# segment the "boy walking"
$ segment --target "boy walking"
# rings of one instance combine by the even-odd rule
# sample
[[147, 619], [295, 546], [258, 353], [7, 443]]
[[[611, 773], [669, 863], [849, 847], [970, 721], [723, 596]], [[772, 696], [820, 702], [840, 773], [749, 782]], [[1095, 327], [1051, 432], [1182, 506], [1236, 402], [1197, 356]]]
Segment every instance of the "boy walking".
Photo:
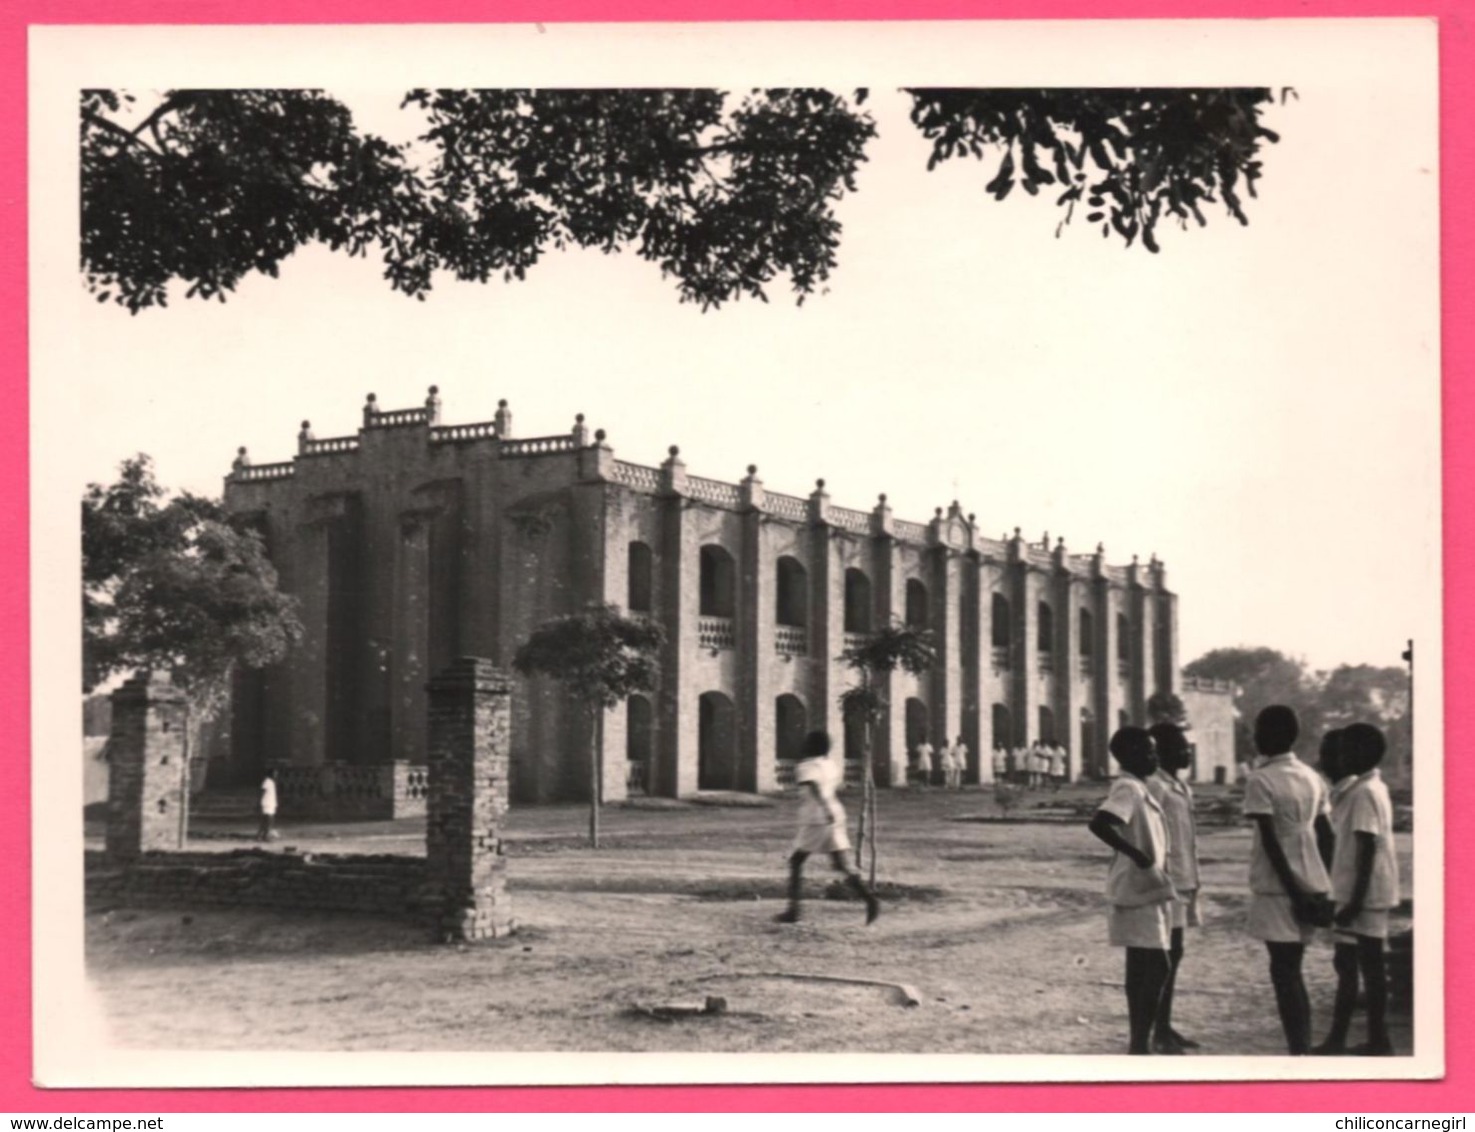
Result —
[[[1332, 896], [1336, 906], [1334, 965], [1338, 978], [1331, 1031], [1325, 1041], [1312, 1052], [1320, 1055], [1392, 1056], [1394, 1051], [1386, 1026], [1387, 992], [1384, 945], [1388, 935], [1389, 912], [1399, 901], [1398, 869], [1393, 847], [1391, 798], [1377, 768], [1387, 748], [1383, 733], [1376, 728], [1360, 722], [1342, 730], [1337, 747], [1338, 769], [1343, 773], [1331, 815], [1335, 840], [1331, 873]], [[1366, 1043], [1348, 1051], [1346, 1041], [1357, 997], [1360, 972], [1365, 993], [1368, 1037]]]
[[1174, 887], [1166, 871], [1168, 834], [1162, 809], [1149, 792], [1147, 781], [1158, 767], [1153, 742], [1147, 730], [1127, 726], [1114, 733], [1109, 748], [1123, 770], [1089, 824], [1090, 832], [1116, 851], [1108, 874], [1106, 893], [1109, 904], [1109, 938], [1112, 945], [1126, 948], [1126, 991], [1129, 1019], [1129, 1054], [1150, 1054], [1149, 1039], [1170, 967], [1169, 954]]
[[1170, 967], [1156, 1014], [1153, 1043], [1154, 1053], [1181, 1054], [1200, 1045], [1176, 1031], [1172, 1023], [1173, 998], [1177, 975], [1185, 952], [1185, 930], [1202, 924], [1199, 902], [1200, 881], [1193, 791], [1180, 775], [1189, 765], [1190, 749], [1182, 729], [1172, 723], [1160, 723], [1150, 729], [1158, 759], [1158, 768], [1145, 784], [1163, 811], [1168, 835], [1167, 872], [1177, 893], [1171, 908]]
[[1291, 752], [1300, 728], [1294, 712], [1284, 705], [1263, 708], [1255, 720], [1254, 742], [1263, 760], [1247, 779], [1243, 813], [1255, 824], [1250, 873], [1251, 897], [1249, 933], [1267, 944], [1271, 979], [1290, 1055], [1306, 1056], [1311, 1050], [1311, 1010], [1302, 972], [1305, 944], [1314, 934], [1330, 883], [1317, 843], [1318, 825], [1325, 836], [1329, 826], [1327, 790], [1322, 778]]
[[274, 822], [278, 807], [277, 786], [275, 779], [276, 769], [268, 768], [260, 786], [258, 805], [259, 818], [257, 840], [261, 842], [267, 842], [275, 838]]
[[879, 903], [851, 862], [845, 811], [836, 794], [843, 779], [843, 771], [830, 756], [832, 741], [827, 731], [812, 731], [805, 737], [800, 761], [795, 766], [795, 783], [801, 794], [797, 835], [789, 858], [788, 909], [776, 918], [782, 923], [797, 923], [801, 918], [803, 865], [814, 852], [828, 854], [835, 869], [845, 875], [847, 885], [865, 900], [867, 925], [879, 916]]

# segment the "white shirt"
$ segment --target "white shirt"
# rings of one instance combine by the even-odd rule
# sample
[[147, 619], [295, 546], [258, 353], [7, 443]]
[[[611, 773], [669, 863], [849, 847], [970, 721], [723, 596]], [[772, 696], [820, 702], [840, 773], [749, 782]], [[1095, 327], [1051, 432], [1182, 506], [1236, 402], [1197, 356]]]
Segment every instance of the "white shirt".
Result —
[[918, 767], [924, 770], [930, 769], [934, 751], [934, 749], [931, 744], [924, 741], [917, 746], [916, 751]]
[[[1316, 844], [1314, 824], [1317, 817], [1330, 812], [1325, 781], [1291, 752], [1266, 758], [1249, 776], [1246, 783], [1244, 816], [1268, 815], [1272, 817], [1274, 831], [1298, 887], [1307, 893], [1326, 893], [1331, 885]], [[1249, 880], [1252, 893], [1284, 896], [1285, 891], [1262, 845], [1257, 822], [1255, 828]]]
[[[837, 811], [841, 813], [836, 792], [843, 779], [843, 770], [834, 758], [826, 756], [802, 759], [796, 764], [794, 777], [795, 785], [801, 788], [799, 823], [801, 827], [831, 825], [833, 816], [836, 820], [843, 820]], [[806, 783], [814, 783], [815, 790], [803, 789]]]
[[1196, 843], [1196, 824], [1193, 793], [1189, 785], [1176, 776], [1159, 769], [1147, 781], [1148, 790], [1163, 810], [1169, 841], [1166, 869], [1176, 888], [1184, 893], [1198, 889], [1200, 885]]
[[[1152, 797], [1143, 781], [1125, 772], [1114, 780], [1107, 798], [1098, 809], [1121, 820], [1119, 832], [1126, 841], [1149, 858], [1153, 866], [1161, 870], [1165, 864], [1168, 847], [1168, 833], [1162, 809]], [[1115, 853], [1111, 864], [1106, 885], [1106, 896], [1112, 904], [1129, 904], [1143, 885], [1152, 883], [1153, 869], [1143, 869], [1123, 853]]]
[[1372, 834], [1376, 840], [1369, 883], [1362, 905], [1367, 910], [1383, 910], [1395, 907], [1400, 901], [1398, 869], [1393, 844], [1393, 812], [1390, 794], [1377, 768], [1350, 781], [1350, 787], [1339, 795], [1332, 818], [1336, 841], [1331, 873], [1332, 898], [1341, 905], [1350, 902], [1356, 886], [1359, 833]]
[[277, 811], [277, 788], [275, 779], [268, 777], [263, 780], [260, 789], [260, 812], [264, 815], [275, 815]]
[[1007, 752], [1001, 748], [996, 748], [993, 753], [993, 765], [996, 772], [1004, 772], [1007, 768]]
[[1066, 765], [1066, 755], [1064, 751], [1056, 749], [1051, 751], [1048, 757], [1049, 770], [1050, 776], [1059, 777], [1065, 775]]

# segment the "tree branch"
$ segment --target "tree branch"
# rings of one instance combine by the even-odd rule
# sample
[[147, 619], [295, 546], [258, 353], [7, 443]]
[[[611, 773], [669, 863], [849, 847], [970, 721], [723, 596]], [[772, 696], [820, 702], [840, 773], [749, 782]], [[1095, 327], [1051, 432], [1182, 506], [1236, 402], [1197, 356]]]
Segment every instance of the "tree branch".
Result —
[[163, 155], [150, 146], [133, 132], [105, 118], [91, 110], [83, 109], [83, 120], [104, 128], [143, 150], [147, 154], [155, 158]]

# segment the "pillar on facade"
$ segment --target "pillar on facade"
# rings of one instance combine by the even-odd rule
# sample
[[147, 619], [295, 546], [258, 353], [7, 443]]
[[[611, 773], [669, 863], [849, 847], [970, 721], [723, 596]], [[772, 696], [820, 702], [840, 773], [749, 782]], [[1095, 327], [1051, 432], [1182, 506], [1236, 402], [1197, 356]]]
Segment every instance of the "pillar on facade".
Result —
[[484, 658], [459, 658], [428, 683], [427, 905], [433, 909], [435, 938], [446, 941], [469, 941], [507, 936], [514, 930], [501, 836], [508, 805], [511, 683], [506, 673]]
[[112, 694], [113, 715], [108, 750], [109, 767], [106, 842], [107, 857], [117, 861], [129, 861], [146, 852], [179, 848], [184, 838], [185, 773], [187, 712], [184, 693], [163, 673], [139, 673]]

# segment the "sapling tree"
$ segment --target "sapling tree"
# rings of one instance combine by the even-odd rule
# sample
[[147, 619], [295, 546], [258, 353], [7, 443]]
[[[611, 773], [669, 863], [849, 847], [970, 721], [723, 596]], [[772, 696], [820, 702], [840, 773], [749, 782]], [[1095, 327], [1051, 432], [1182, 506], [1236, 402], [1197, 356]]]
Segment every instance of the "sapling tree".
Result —
[[513, 660], [513, 668], [524, 677], [545, 676], [559, 683], [584, 708], [589, 726], [589, 764], [590, 786], [589, 834], [592, 847], [598, 848], [602, 774], [601, 741], [604, 715], [631, 695], [654, 690], [659, 670], [659, 651], [666, 637], [660, 625], [646, 618], [624, 616], [616, 606], [595, 603], [581, 612], [553, 619], [539, 626], [518, 650]]
[[840, 655], [841, 662], [861, 675], [860, 683], [845, 690], [839, 697], [842, 715], [848, 721], [858, 721], [862, 726], [862, 802], [856, 853], [866, 861], [869, 883], [875, 885], [877, 856], [877, 828], [876, 793], [872, 763], [873, 733], [890, 706], [885, 693], [886, 678], [898, 669], [915, 675], [925, 672], [937, 662], [937, 652], [930, 631], [898, 623], [881, 630], [868, 634], [846, 648]]

